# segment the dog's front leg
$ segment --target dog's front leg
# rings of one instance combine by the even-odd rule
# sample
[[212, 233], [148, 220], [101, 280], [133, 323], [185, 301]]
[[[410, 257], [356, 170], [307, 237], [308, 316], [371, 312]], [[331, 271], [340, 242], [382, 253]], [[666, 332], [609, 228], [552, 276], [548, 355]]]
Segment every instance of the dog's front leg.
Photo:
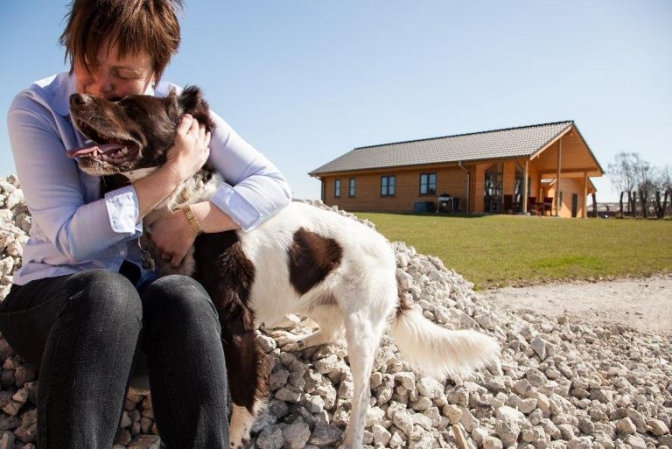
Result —
[[230, 449], [246, 449], [250, 440], [250, 432], [255, 420], [255, 417], [247, 408], [236, 405], [234, 401], [232, 408], [232, 412], [230, 426]]
[[265, 356], [256, 342], [256, 334], [254, 330], [247, 328], [241, 323], [234, 320], [222, 328], [222, 339], [225, 353], [231, 396], [233, 404], [230, 426], [230, 449], [245, 449], [249, 443], [251, 430], [258, 412], [264, 404], [268, 393], [269, 370]]

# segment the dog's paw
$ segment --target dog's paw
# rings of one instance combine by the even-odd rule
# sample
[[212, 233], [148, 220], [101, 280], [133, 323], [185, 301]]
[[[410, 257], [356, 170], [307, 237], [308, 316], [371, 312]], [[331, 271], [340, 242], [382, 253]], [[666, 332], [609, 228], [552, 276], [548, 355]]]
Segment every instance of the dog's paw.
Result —
[[275, 331], [270, 334], [275, 340], [279, 347], [280, 347], [285, 351], [299, 351], [305, 348], [305, 344], [300, 337], [288, 332], [284, 331]]
[[275, 340], [280, 347], [285, 346], [289, 344], [294, 343], [298, 340], [299, 337], [289, 332], [282, 330], [277, 330], [270, 333], [270, 334]]

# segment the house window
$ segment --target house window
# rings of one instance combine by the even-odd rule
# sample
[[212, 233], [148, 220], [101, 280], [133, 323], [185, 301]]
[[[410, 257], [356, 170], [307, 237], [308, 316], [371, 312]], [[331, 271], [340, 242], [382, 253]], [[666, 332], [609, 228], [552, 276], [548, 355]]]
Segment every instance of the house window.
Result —
[[437, 177], [436, 173], [431, 173], [427, 174], [420, 174], [420, 195], [435, 195], [437, 187]]
[[349, 195], [350, 197], [354, 197], [355, 195], [355, 178], [350, 178], [349, 181]]
[[341, 193], [341, 181], [340, 179], [336, 179], [334, 185], [334, 197], [340, 197]]
[[380, 192], [381, 196], [395, 196], [395, 176], [381, 176], [381, 188]]

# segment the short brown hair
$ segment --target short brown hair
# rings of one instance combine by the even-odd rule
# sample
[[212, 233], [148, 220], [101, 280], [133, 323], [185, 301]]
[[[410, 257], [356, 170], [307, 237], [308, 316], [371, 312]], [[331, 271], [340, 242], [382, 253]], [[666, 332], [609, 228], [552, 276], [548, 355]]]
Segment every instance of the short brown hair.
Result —
[[59, 40], [66, 49], [65, 58], [70, 60], [72, 70], [75, 61], [82, 63], [85, 69], [91, 71], [91, 65], [96, 61], [101, 45], [109, 43], [116, 44], [120, 57], [145, 51], [152, 59], [154, 73], [158, 81], [173, 55], [177, 52], [180, 42], [180, 27], [177, 14], [183, 7], [183, 0], [73, 0], [70, 6], [70, 12], [66, 15], [67, 25]]

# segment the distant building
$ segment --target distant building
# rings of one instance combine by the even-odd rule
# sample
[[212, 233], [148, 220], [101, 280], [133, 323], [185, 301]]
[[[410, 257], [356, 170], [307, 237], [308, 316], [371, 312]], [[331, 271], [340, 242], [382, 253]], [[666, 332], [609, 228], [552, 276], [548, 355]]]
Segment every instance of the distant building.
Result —
[[564, 217], [587, 217], [587, 196], [597, 191], [589, 177], [600, 177], [605, 173], [573, 121], [560, 122], [393, 143], [357, 148], [312, 171], [310, 175], [322, 181], [322, 202], [352, 211], [411, 212], [534, 213]]

